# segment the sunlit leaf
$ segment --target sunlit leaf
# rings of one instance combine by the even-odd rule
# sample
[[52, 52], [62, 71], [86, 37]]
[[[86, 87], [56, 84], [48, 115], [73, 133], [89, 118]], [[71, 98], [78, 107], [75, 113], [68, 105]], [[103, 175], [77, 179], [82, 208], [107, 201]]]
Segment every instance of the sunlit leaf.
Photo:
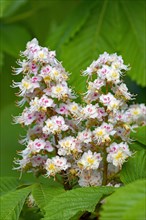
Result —
[[145, 190], [146, 180], [139, 180], [129, 184], [124, 187], [122, 187], [106, 199], [105, 203], [103, 206], [103, 210], [101, 211], [101, 215], [100, 220], [144, 220], [146, 212], [145, 211]]
[[19, 216], [25, 201], [31, 190], [30, 186], [29, 188], [28, 186], [27, 188], [8, 193], [5, 195], [0, 197], [1, 209], [1, 220], [18, 220], [19, 218]]
[[122, 182], [126, 184], [134, 181], [138, 179], [141, 179], [146, 178], [146, 171], [145, 173], [146, 167], [146, 150], [142, 150], [137, 152], [123, 165], [122, 170], [120, 176], [120, 177], [122, 181]]
[[0, 177], [0, 195], [6, 194], [7, 193], [11, 191], [16, 189], [19, 184], [19, 182], [17, 178], [13, 177]]
[[68, 220], [76, 214], [81, 211], [86, 211], [93, 212], [97, 203], [101, 200], [101, 198], [110, 194], [115, 190], [111, 187], [87, 187], [85, 188], [79, 188], [68, 191], [54, 198], [45, 208], [46, 214], [44, 219], [47, 220], [58, 220], [62, 219], [64, 220]]
[[48, 185], [46, 184], [34, 184], [32, 191], [32, 194], [38, 206], [38, 207], [43, 208], [56, 196], [58, 196], [60, 194], [65, 192], [63, 188], [60, 186], [56, 186], [54, 183], [54, 186], [49, 184], [49, 179], [48, 181]]

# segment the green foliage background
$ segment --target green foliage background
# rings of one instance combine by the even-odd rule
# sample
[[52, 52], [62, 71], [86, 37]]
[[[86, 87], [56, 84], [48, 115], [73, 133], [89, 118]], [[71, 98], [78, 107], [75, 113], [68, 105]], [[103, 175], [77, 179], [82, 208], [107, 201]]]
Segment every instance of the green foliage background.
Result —
[[30, 40], [36, 36], [42, 46], [47, 46], [51, 49], [56, 50], [58, 59], [62, 60], [64, 65], [68, 71], [72, 73], [70, 82], [76, 91], [80, 93], [85, 90], [85, 79], [81, 78], [80, 74], [80, 70], [85, 68], [92, 60], [97, 58], [102, 52], [106, 51], [111, 53], [116, 52], [122, 55], [126, 63], [131, 65], [132, 67], [125, 79], [131, 92], [138, 93], [137, 102], [145, 102], [145, 88], [146, 84], [145, 77], [145, 31], [144, 27], [145, 19], [145, 1], [137, 0], [128, 1], [120, 0], [67, 0], [5, 0], [1, 0], [1, 10], [0, 15], [1, 23], [0, 27], [1, 35], [1, 43], [0, 60], [1, 72], [0, 76], [1, 90], [1, 176], [18, 176], [18, 172], [12, 171], [13, 159], [16, 155], [16, 151], [23, 148], [18, 144], [19, 134], [23, 135], [25, 131], [17, 125], [12, 125], [12, 115], [17, 115], [22, 111], [15, 106], [15, 102], [16, 98], [14, 94], [15, 90], [10, 87], [12, 80], [19, 81], [22, 76], [13, 76], [11, 66], [16, 66], [15, 62], [18, 57], [19, 51], [25, 49], [25, 44]]

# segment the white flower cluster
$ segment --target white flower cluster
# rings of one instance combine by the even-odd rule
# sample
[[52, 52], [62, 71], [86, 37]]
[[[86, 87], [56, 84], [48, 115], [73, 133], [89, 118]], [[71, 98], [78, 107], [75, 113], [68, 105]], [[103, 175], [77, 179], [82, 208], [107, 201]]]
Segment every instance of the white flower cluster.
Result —
[[83, 75], [88, 75], [88, 80], [87, 91], [83, 98], [83, 105], [79, 104], [74, 101], [75, 96], [67, 84], [68, 74], [57, 59], [54, 51], [49, 51], [47, 48], [39, 46], [37, 39], [28, 42], [25, 52], [21, 52], [22, 60], [17, 62], [20, 67], [14, 70], [16, 74], [23, 73], [23, 78], [21, 82], [13, 82], [13, 87], [18, 87], [19, 91], [18, 96], [23, 97], [18, 103], [20, 106], [27, 103], [25, 108], [20, 116], [15, 117], [14, 121], [28, 127], [28, 131], [26, 137], [19, 142], [26, 145], [26, 148], [19, 153], [22, 158], [15, 161], [18, 166], [14, 169], [17, 169], [28, 172], [33, 172], [37, 175], [44, 175], [48, 177], [52, 176], [56, 177], [56, 174], [60, 174], [70, 186], [78, 183], [81, 186], [90, 186], [111, 184], [109, 176], [121, 169], [122, 165], [132, 153], [127, 145], [131, 143], [130, 135], [130, 131], [137, 126], [146, 124], [145, 116], [146, 112], [146, 108], [144, 104], [127, 106], [126, 102], [134, 98], [128, 91], [126, 85], [122, 82], [121, 77], [128, 68], [123, 62], [122, 57], [115, 54], [110, 55], [107, 53], [100, 55], [99, 59], [93, 62], [83, 73]]

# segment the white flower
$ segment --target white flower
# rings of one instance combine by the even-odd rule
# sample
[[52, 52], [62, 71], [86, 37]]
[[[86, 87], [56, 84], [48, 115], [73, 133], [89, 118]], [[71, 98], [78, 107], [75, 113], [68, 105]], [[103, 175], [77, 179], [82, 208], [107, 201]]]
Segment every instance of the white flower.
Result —
[[112, 89], [114, 93], [115, 91], [115, 95], [120, 96], [122, 96], [126, 99], [124, 100], [129, 100], [134, 99], [132, 97], [134, 96], [128, 92], [128, 88], [127, 88], [126, 84], [122, 83], [119, 85], [116, 86], [118, 87], [113, 87]]
[[83, 75], [87, 75], [91, 76], [92, 74], [97, 72], [98, 66], [97, 65], [97, 61], [93, 61], [89, 67], [87, 67], [87, 68], [84, 72], [83, 70]]
[[28, 72], [29, 66], [28, 61], [24, 59], [21, 61], [20, 60], [16, 63], [21, 67], [17, 68], [13, 68], [13, 70], [15, 73], [15, 75], [17, 75], [21, 73], [25, 73]]
[[79, 175], [79, 182], [78, 180], [79, 185], [83, 187], [92, 186], [100, 186], [102, 183], [102, 177], [101, 173], [94, 170], [87, 170], [89, 171], [83, 170]]
[[55, 109], [55, 111], [59, 114], [64, 115], [68, 115], [69, 114], [68, 109], [68, 105], [67, 105], [63, 103], [61, 103], [58, 108]]
[[48, 48], [42, 48], [36, 53], [34, 53], [34, 60], [37, 61], [44, 63], [48, 63], [48, 52], [49, 54]]
[[107, 148], [108, 156], [107, 155], [107, 160], [108, 162], [113, 164], [113, 165], [121, 168], [122, 164], [125, 162], [128, 157], [132, 155], [126, 142], [124, 142], [126, 143], [122, 142], [119, 144], [118, 144], [114, 142], [114, 143], [111, 144], [109, 148]]
[[111, 140], [110, 137], [111, 136], [112, 136], [117, 132], [113, 129], [113, 125], [111, 124], [104, 123], [99, 127], [98, 127], [93, 131], [94, 139], [97, 140], [98, 144], [104, 143], [105, 142], [109, 142]]
[[90, 104], [88, 105], [87, 105], [83, 108], [82, 109], [82, 117], [83, 119], [92, 118], [97, 118], [98, 116], [98, 111], [97, 110], [98, 104], [94, 105]]
[[45, 164], [45, 168], [47, 172], [46, 175], [49, 176], [55, 176], [56, 174], [57, 173], [58, 173], [63, 170], [65, 171], [66, 170], [70, 167], [70, 165], [67, 161], [67, 159], [63, 157], [56, 156], [51, 159], [47, 159], [46, 163]]
[[14, 121], [17, 125], [17, 123], [26, 125], [30, 125], [36, 118], [35, 114], [31, 112], [29, 108], [25, 108], [22, 113], [22, 115], [14, 117]]
[[43, 156], [38, 154], [39, 155], [35, 155], [30, 158], [30, 161], [32, 165], [32, 167], [38, 167], [44, 165], [47, 159], [47, 155]]
[[110, 93], [109, 93], [105, 95], [103, 94], [99, 97], [100, 101], [103, 105], [107, 106], [112, 102], [110, 101], [115, 100], [115, 97]]
[[51, 91], [51, 96], [54, 98], [58, 98], [60, 101], [60, 99], [69, 97], [71, 95], [71, 91], [67, 86], [65, 83], [63, 84], [57, 84], [56, 86], [52, 86]]
[[32, 153], [36, 153], [37, 151], [37, 153], [41, 151], [42, 149], [43, 151], [46, 144], [46, 142], [42, 139], [35, 139], [34, 141], [30, 140], [28, 143], [28, 144], [27, 148], [30, 149], [30, 150]]
[[87, 144], [91, 142], [92, 142], [92, 132], [89, 130], [85, 130], [83, 131], [78, 133], [77, 138], [79, 141]]
[[130, 135], [131, 129], [128, 129], [128, 130], [123, 127], [118, 126], [117, 128], [116, 126], [116, 133], [122, 140], [123, 141], [129, 142], [129, 144], [131, 140], [130, 139]]
[[[20, 96], [24, 96], [24, 95], [29, 93], [33, 93], [36, 88], [40, 88], [40, 84], [39, 83], [41, 80], [41, 78], [37, 77], [29, 78], [28, 76], [25, 76], [22, 80], [21, 82], [13, 82], [13, 88], [18, 87], [19, 87], [20, 90], [19, 95]], [[36, 80], [34, 79], [36, 78]]]
[[111, 123], [107, 123], [103, 122], [101, 126], [101, 128], [105, 129], [108, 134], [113, 135], [117, 132], [115, 131], [113, 125]]
[[71, 136], [69, 136], [65, 138], [60, 140], [58, 143], [58, 154], [61, 155], [72, 155], [70, 154], [75, 153], [82, 150], [78, 149], [78, 147], [77, 142], [75, 138]]
[[50, 142], [51, 141], [46, 141], [46, 146], [45, 144], [44, 150], [49, 151], [47, 152], [51, 152], [55, 149], [54, 148]]
[[102, 159], [100, 153], [96, 153], [96, 152], [93, 153], [89, 150], [88, 152], [84, 152], [80, 160], [78, 160], [78, 167], [79, 165], [80, 169], [84, 169], [88, 170], [93, 169], [97, 169], [99, 166], [99, 164]]
[[62, 132], [60, 131], [65, 131], [69, 128], [68, 127], [65, 123], [64, 118], [61, 116], [54, 116], [52, 117], [45, 122], [46, 124], [47, 125], [43, 127], [43, 132], [44, 134], [48, 134], [52, 133], [54, 134]]
[[128, 123], [132, 123], [140, 125], [145, 125], [146, 123], [146, 106], [143, 104], [136, 104], [129, 106], [129, 108], [125, 113], [125, 119]]
[[98, 76], [103, 80], [106, 79], [110, 71], [110, 70], [109, 66], [105, 65], [103, 65], [102, 68], [97, 71]]
[[100, 101], [105, 107], [106, 105], [108, 110], [116, 112], [120, 107], [123, 103], [121, 103], [123, 102], [119, 100], [114, 97], [115, 96], [110, 93], [109, 93], [105, 95], [102, 94], [100, 97]]
[[73, 113], [73, 116], [77, 117], [79, 114], [80, 116], [81, 108], [77, 103], [73, 102], [69, 103], [68, 104], [68, 109], [71, 113], [72, 115]]
[[111, 68], [106, 76], [106, 78], [108, 82], [112, 82], [116, 83], [116, 84], [120, 82], [120, 74], [118, 70], [116, 69]]
[[18, 167], [14, 167], [13, 170], [22, 170], [26, 168], [24, 167], [28, 166], [26, 165], [30, 163], [30, 158], [24, 157], [26, 158], [23, 158], [19, 160], [20, 159], [14, 160], [14, 162], [17, 166]]
[[40, 111], [40, 106], [39, 99], [40, 98], [36, 97], [30, 101], [30, 111], [33, 112]]
[[23, 53], [22, 51], [22, 54], [30, 59], [33, 59], [35, 53], [37, 53], [40, 49], [40, 45], [39, 47], [38, 42], [36, 38], [34, 38], [34, 39], [27, 43], [26, 49]]
[[42, 67], [40, 72], [40, 76], [42, 76], [46, 84], [48, 84], [51, 80], [50, 72], [52, 69], [53, 68], [49, 65], [45, 65], [47, 66]]
[[45, 95], [44, 95], [40, 98], [39, 103], [41, 107], [41, 110], [45, 110], [49, 107], [55, 107], [55, 105], [53, 99], [49, 98]]

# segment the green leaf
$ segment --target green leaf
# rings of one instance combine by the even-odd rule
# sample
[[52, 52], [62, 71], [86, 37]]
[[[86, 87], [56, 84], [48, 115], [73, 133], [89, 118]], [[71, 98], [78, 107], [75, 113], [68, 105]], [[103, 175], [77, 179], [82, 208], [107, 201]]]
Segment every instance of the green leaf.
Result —
[[141, 144], [140, 142], [135, 141], [133, 142], [129, 145], [129, 146], [132, 151], [134, 150], [137, 151], [144, 150], [145, 149], [146, 151], [146, 145]]
[[65, 192], [63, 188], [59, 186], [42, 184], [41, 183], [39, 184], [34, 184], [32, 191], [32, 194], [34, 198], [36, 203], [41, 209], [45, 207], [54, 197], [59, 195], [60, 194]]
[[11, 192], [5, 195], [0, 197], [1, 209], [1, 220], [18, 220], [19, 218], [19, 216], [25, 201], [27, 197], [31, 191], [31, 189], [32, 188], [28, 187], [27, 188], [19, 190], [17, 190], [13, 192]]
[[20, 51], [20, 49], [23, 50], [25, 49], [25, 44], [26, 46], [27, 41], [29, 41], [31, 37], [30, 36], [30, 35], [26, 29], [25, 27], [17, 25], [2, 25], [0, 26], [1, 36], [1, 46], [2, 51], [3, 51], [11, 55], [11, 56], [18, 57], [18, 55]]
[[[90, 9], [96, 4], [94, 3], [88, 4], [86, 1], [82, 3], [81, 2], [80, 7], [75, 8], [75, 13], [72, 13], [70, 17], [59, 27], [55, 31], [54, 33], [50, 35], [46, 43], [50, 46], [51, 46], [51, 49], [60, 49], [63, 44], [65, 44], [69, 43], [69, 41], [75, 37], [75, 36], [81, 29], [87, 20], [90, 14]], [[79, 9], [83, 8], [82, 9], [82, 10]]]
[[118, 189], [117, 191], [107, 198], [105, 204], [101, 207], [103, 207], [103, 210], [101, 212], [101, 216], [100, 220], [144, 220], [146, 212], [145, 211], [145, 190], [146, 180], [139, 180], [137, 181], [136, 181]]
[[79, 212], [84, 211], [86, 211], [93, 212], [97, 203], [101, 200], [101, 198], [110, 194], [115, 190], [111, 187], [87, 187], [85, 188], [79, 188], [68, 191], [56, 197], [45, 207], [46, 215], [44, 219], [47, 220], [58, 220], [62, 219], [64, 220], [68, 220], [72, 217]]
[[131, 135], [132, 138], [136, 141], [140, 142], [142, 144], [146, 145], [146, 126], [141, 126], [143, 127], [138, 127], [136, 130], [136, 132], [132, 132]]
[[[89, 8], [89, 4], [85, 4], [86, 14], [88, 11], [88, 19], [85, 19], [83, 25], [79, 28], [77, 33], [73, 35], [69, 32], [66, 31], [70, 29], [70, 25], [66, 21], [66, 30], [63, 26], [62, 33], [68, 33], [66, 37], [68, 40], [63, 41], [60, 34], [61, 30], [57, 31], [48, 38], [48, 43], [50, 47], [56, 45], [57, 52], [59, 52], [60, 58], [68, 71], [73, 72], [71, 76], [71, 82], [80, 92], [85, 90], [84, 84], [85, 80], [80, 76], [80, 70], [85, 69], [93, 60], [98, 58], [99, 54], [103, 53], [105, 51], [112, 53], [116, 52], [122, 55], [125, 63], [132, 65], [132, 70], [128, 72], [129, 76], [139, 84], [143, 86], [146, 85], [144, 78], [145, 61], [144, 58], [144, 23], [144, 12], [145, 8], [144, 1], [139, 1], [138, 5], [136, 0], [132, 2], [120, 0], [116, 1], [111, 1], [105, 0], [101, 1], [97, 1], [92, 1], [95, 3], [94, 7]], [[75, 28], [79, 22], [80, 23], [82, 16], [79, 16], [78, 20], [74, 20], [74, 16], [72, 16], [73, 21], [76, 22]], [[78, 10], [82, 11], [82, 5]], [[59, 38], [56, 37], [58, 33]]]
[[19, 184], [19, 180], [17, 178], [13, 177], [0, 177], [0, 195], [3, 195], [7, 193], [16, 189]]
[[0, 51], [0, 69], [3, 65], [3, 59], [4, 57], [2, 51]]
[[126, 184], [134, 181], [138, 179], [141, 179], [146, 178], [146, 171], [145, 173], [146, 167], [146, 150], [142, 150], [137, 152], [128, 160], [128, 162], [123, 165], [122, 170], [120, 174], [120, 179], [121, 177], [122, 182]]
[[20, 0], [22, 1], [14, 0], [1, 0], [1, 4], [0, 17], [6, 17], [12, 15], [18, 8], [19, 10], [19, 7], [23, 5], [23, 4], [27, 2], [27, 0]]

